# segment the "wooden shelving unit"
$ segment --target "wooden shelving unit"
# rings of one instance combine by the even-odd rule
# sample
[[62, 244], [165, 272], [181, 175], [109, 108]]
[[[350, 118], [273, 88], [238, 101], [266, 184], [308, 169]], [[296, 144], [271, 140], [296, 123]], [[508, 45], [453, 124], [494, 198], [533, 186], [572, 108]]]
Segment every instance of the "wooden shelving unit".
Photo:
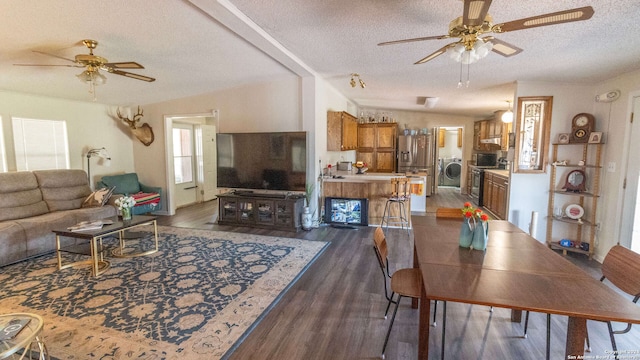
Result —
[[[582, 146], [582, 155], [581, 159], [571, 158], [568, 165], [553, 165], [551, 169], [547, 227], [546, 242], [551, 249], [562, 250], [564, 255], [568, 252], [574, 252], [586, 255], [591, 259], [595, 249], [595, 234], [598, 226], [596, 218], [600, 185], [601, 167], [601, 154], [603, 144], [573, 143], [569, 144], [553, 144], [552, 163], [559, 162], [558, 153], [560, 149], [568, 149]], [[563, 176], [576, 168], [584, 171], [589, 186], [586, 191], [575, 192], [559, 189], [558, 178], [558, 172], [564, 170]], [[561, 197], [568, 202], [580, 205], [585, 211], [584, 216], [579, 220], [569, 218], [564, 216], [560, 217], [555, 216], [554, 212], [556, 201]], [[577, 247], [567, 247], [559, 245], [562, 239], [567, 239], [572, 241], [576, 244], [587, 242], [589, 246], [588, 250], [584, 250]], [[565, 235], [559, 236], [552, 231], [557, 223], [562, 223], [572, 229], [566, 230]], [[578, 164], [581, 160], [583, 165]]]

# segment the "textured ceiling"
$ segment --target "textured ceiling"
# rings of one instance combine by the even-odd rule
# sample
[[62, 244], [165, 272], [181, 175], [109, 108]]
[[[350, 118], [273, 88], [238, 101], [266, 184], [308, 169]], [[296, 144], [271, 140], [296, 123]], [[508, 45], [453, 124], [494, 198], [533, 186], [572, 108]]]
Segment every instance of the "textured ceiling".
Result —
[[[377, 42], [446, 34], [449, 22], [463, 13], [461, 0], [411, 0], [399, 1], [377, 0], [278, 0], [196, 0], [195, 4], [215, 6], [211, 11], [202, 11], [187, 1], [167, 1], [117, 0], [89, 3], [78, 0], [61, 0], [42, 2], [3, 0], [0, 4], [0, 89], [82, 100], [90, 99], [86, 89], [74, 76], [80, 69], [61, 67], [17, 67], [14, 63], [65, 64], [64, 60], [33, 53], [38, 50], [72, 58], [75, 54], [87, 52], [78, 41], [88, 37], [100, 41], [95, 53], [113, 61], [136, 61], [145, 66], [144, 70], [131, 71], [159, 79], [152, 84], [109, 74], [108, 84], [98, 87], [98, 101], [118, 105], [143, 104], [188, 96], [279, 77], [295, 76], [284, 61], [253, 40], [246, 41], [221, 25], [229, 26], [216, 6], [235, 7], [283, 47], [361, 107], [412, 110], [482, 116], [507, 107], [505, 100], [512, 99], [516, 81], [546, 81], [591, 84], [640, 68], [640, 38], [637, 33], [640, 16], [640, 2], [636, 0], [559, 1], [555, 0], [494, 0], [489, 11], [495, 22], [504, 22], [555, 11], [591, 5], [596, 12], [590, 20], [499, 34], [495, 37], [523, 48], [524, 52], [507, 59], [493, 52], [469, 68], [470, 87], [457, 89], [461, 66], [445, 54], [425, 64], [412, 64], [455, 39], [435, 40], [378, 47]], [[351, 72], [358, 72], [367, 84], [365, 89], [349, 87]], [[434, 109], [427, 109], [416, 100], [427, 96], [440, 98]]]

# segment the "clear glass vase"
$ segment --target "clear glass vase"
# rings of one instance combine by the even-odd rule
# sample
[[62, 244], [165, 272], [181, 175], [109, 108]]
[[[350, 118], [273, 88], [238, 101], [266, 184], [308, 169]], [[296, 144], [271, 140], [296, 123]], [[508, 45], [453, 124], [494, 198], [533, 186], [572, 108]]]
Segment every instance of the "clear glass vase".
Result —
[[131, 210], [133, 210], [129, 207], [126, 207], [121, 209], [121, 213], [123, 221], [131, 220], [132, 216]]

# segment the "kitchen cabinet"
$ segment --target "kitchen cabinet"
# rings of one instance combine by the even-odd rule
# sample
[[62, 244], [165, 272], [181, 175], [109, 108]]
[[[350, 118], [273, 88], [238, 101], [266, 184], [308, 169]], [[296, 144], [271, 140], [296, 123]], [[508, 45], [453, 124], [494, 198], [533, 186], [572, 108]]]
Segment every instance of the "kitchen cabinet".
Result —
[[[598, 226], [596, 217], [598, 204], [600, 181], [600, 177], [602, 169], [601, 160], [602, 144], [576, 143], [572, 144], [553, 144], [552, 153], [552, 163], [556, 163], [556, 165], [551, 166], [546, 242], [551, 249], [562, 250], [564, 254], [568, 252], [575, 252], [593, 257], [595, 242], [595, 233]], [[564, 188], [568, 184], [568, 174], [576, 170], [582, 174], [583, 182], [572, 191]], [[575, 216], [570, 217], [564, 212], [568, 206], [577, 209], [582, 209], [583, 214], [579, 217]], [[564, 239], [571, 241], [574, 246], [561, 246], [560, 241]], [[558, 164], [559, 159], [565, 160], [566, 164]], [[581, 243], [588, 243], [588, 248]], [[560, 150], [562, 155], [558, 156]]]
[[359, 124], [357, 128], [357, 137], [358, 141], [357, 156], [357, 161], [362, 161], [368, 164], [368, 172], [394, 172], [396, 167], [397, 127], [397, 123], [377, 123], [373, 124]]
[[347, 112], [339, 112], [329, 111], [327, 117], [327, 151], [337, 151], [356, 150], [358, 146], [358, 123], [356, 118]]
[[484, 207], [487, 210], [498, 219], [503, 220], [507, 218], [507, 207], [509, 187], [509, 178], [496, 172], [489, 170], [485, 170], [484, 177], [483, 191]]
[[[500, 116], [496, 116], [496, 118], [478, 121], [474, 123], [474, 137], [473, 148], [477, 151], [490, 151], [501, 150], [505, 151], [508, 150], [508, 135], [511, 131], [512, 127], [512, 123], [502, 123]], [[496, 138], [500, 139], [500, 144], [492, 144], [482, 143], [482, 139], [493, 139]]]

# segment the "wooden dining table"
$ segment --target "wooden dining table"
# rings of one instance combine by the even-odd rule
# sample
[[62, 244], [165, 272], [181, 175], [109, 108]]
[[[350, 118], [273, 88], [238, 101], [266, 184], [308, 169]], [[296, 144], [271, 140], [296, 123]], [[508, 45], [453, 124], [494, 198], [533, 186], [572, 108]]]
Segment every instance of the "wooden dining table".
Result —
[[[568, 316], [565, 359], [584, 355], [587, 319], [640, 323], [640, 308], [563, 257], [529, 235], [508, 221], [490, 221], [488, 243], [485, 251], [467, 249], [459, 247], [459, 236], [462, 220], [437, 218], [433, 216], [413, 216], [412, 220], [414, 237], [414, 267], [421, 270], [424, 285], [419, 303], [420, 314], [418, 359], [429, 359], [430, 300], [446, 301], [506, 308], [518, 312], [525, 310], [542, 313]], [[518, 315], [511, 318], [520, 320]]]

